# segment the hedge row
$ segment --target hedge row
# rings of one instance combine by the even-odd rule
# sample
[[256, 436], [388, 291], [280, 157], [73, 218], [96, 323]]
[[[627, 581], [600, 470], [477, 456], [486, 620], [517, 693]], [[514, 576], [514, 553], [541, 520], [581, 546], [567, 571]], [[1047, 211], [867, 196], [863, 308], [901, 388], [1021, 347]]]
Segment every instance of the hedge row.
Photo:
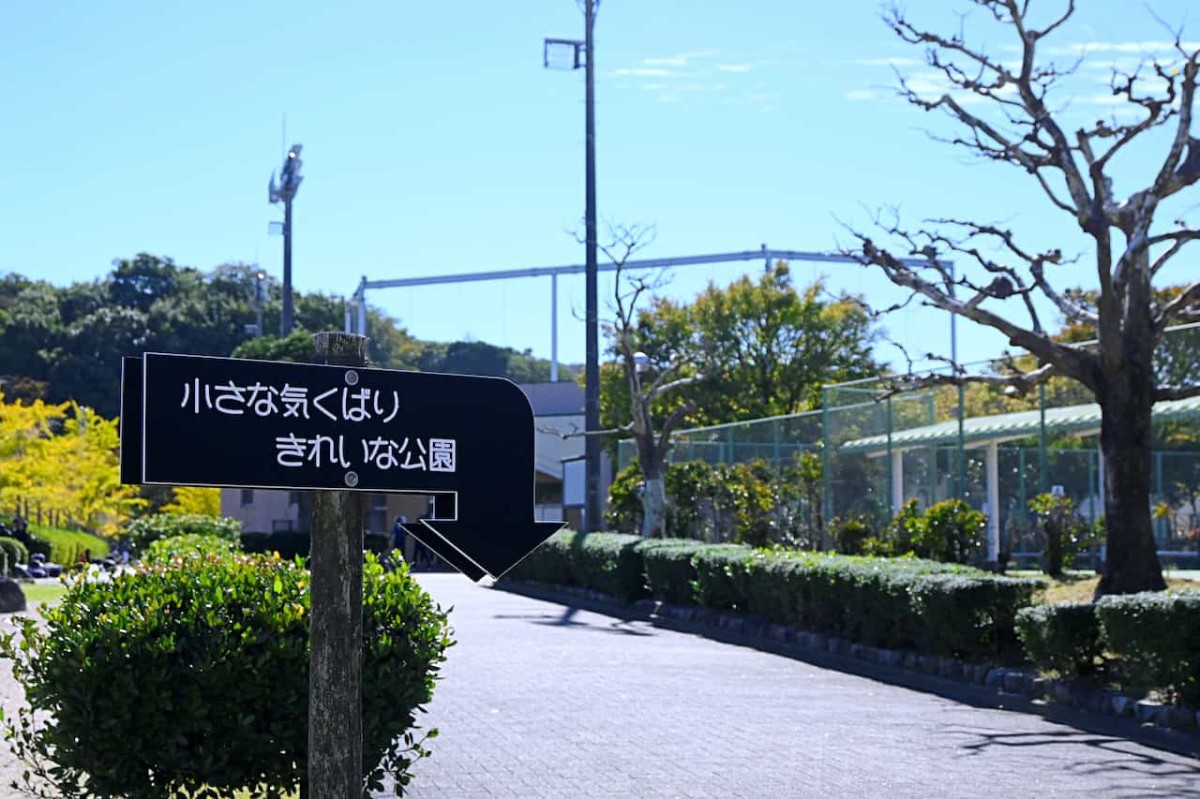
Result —
[[731, 544], [708, 544], [687, 540], [645, 540], [633, 535], [564, 532], [554, 536], [509, 573], [514, 578], [600, 590], [627, 602], [650, 596], [676, 604], [695, 604], [716, 610], [739, 612], [768, 621], [832, 634], [874, 646], [910, 648], [952, 656], [1003, 656], [1019, 651], [1014, 630], [1016, 612], [1029, 604], [1040, 581], [996, 577], [968, 567], [913, 559], [862, 558], [785, 550], [758, 550]]
[[108, 555], [111, 546], [108, 540], [92, 534], [84, 532], [30, 524], [31, 539], [28, 548], [31, 553], [37, 552], [43, 554], [49, 561], [68, 566], [79, 563], [85, 550], [89, 552], [90, 558], [94, 560]]
[[1017, 616], [1018, 633], [1035, 665], [1073, 676], [1088, 676], [1106, 657], [1109, 674], [1128, 689], [1140, 692], [1155, 690], [1170, 694], [1179, 701], [1193, 706], [1200, 705], [1200, 590], [1175, 593], [1155, 592], [1103, 597], [1097, 604], [1047, 606], [1025, 610]]

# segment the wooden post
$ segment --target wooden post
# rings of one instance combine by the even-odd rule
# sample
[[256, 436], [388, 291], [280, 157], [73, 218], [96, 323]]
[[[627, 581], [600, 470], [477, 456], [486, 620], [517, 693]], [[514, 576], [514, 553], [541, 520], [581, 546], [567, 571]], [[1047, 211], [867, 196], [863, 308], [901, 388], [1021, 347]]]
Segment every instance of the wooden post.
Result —
[[[308, 732], [308, 798], [313, 799], [351, 799], [362, 795], [361, 667], [362, 622], [363, 507], [360, 496], [350, 491], [315, 491], [312, 514], [310, 564], [311, 576], [311, 633]], [[317, 362], [358, 368], [365, 365], [366, 337], [333, 332], [314, 334]], [[347, 389], [359, 382], [348, 368], [346, 378]], [[350, 470], [345, 477], [348, 487], [357, 484], [357, 476]]]

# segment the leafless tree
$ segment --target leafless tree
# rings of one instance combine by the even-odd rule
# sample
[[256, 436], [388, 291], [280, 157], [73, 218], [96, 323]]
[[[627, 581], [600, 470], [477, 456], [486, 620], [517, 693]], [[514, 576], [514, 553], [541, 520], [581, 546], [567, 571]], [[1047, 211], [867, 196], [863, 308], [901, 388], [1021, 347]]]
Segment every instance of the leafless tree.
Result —
[[636, 251], [648, 245], [653, 237], [653, 229], [641, 226], [614, 226], [610, 227], [610, 243], [599, 245], [601, 251], [616, 267], [611, 310], [614, 315], [607, 328], [628, 386], [631, 421], [619, 430], [633, 439], [644, 480], [644, 489], [642, 493], [643, 521], [642, 535], [647, 538], [664, 536], [666, 516], [665, 474], [671, 442], [671, 433], [681, 425], [693, 409], [690, 403], [681, 403], [658, 424], [653, 409], [669, 392], [701, 379], [702, 374], [680, 375], [686, 359], [677, 356], [666, 365], [652, 371], [639, 347], [637, 327], [638, 303], [663, 285], [660, 277], [645, 278], [628, 273], [623, 267]]
[[[1070, 131], [1052, 97], [1074, 70], [1042, 59], [1038, 46], [1070, 22], [1076, 0], [1065, 0], [1039, 28], [1033, 22], [1030, 0], [970, 0], [985, 18], [1013, 35], [1017, 56], [1007, 60], [969, 43], [961, 30], [945, 35], [922, 29], [897, 7], [884, 14], [886, 22], [902, 41], [925, 48], [926, 61], [950, 86], [941, 96], [922, 95], [901, 78], [900, 96], [919, 109], [947, 114], [956, 133], [945, 141], [985, 160], [1012, 165], [1026, 173], [1054, 207], [1069, 217], [1088, 239], [1087, 259], [1093, 258], [1099, 297], [1093, 306], [1079, 301], [1079, 294], [1054, 288], [1047, 275], [1065, 259], [1060, 247], [1040, 252], [1023, 246], [1007, 227], [954, 218], [932, 220], [920, 230], [905, 230], [894, 220], [882, 222], [884, 244], [858, 232], [851, 253], [927, 303], [998, 331], [1039, 361], [1032, 370], [985, 378], [955, 373], [951, 381], [988, 380], [1026, 389], [1057, 374], [1073, 378], [1089, 389], [1102, 409], [1100, 443], [1104, 458], [1107, 559], [1096, 595], [1165, 588], [1151, 525], [1151, 410], [1154, 403], [1200, 395], [1200, 385], [1160, 385], [1151, 362], [1166, 326], [1200, 318], [1200, 282], [1195, 282], [1168, 301], [1155, 300], [1154, 283], [1164, 266], [1200, 235], [1200, 228], [1180, 218], [1163, 224], [1163, 205], [1200, 181], [1200, 140], [1193, 135], [1193, 111], [1200, 54], [1174, 30], [1170, 57], [1146, 58], [1136, 70], [1111, 72], [1111, 94], [1128, 113]], [[1164, 146], [1153, 173], [1135, 191], [1118, 196], [1111, 176], [1114, 160], [1136, 142], [1145, 147]], [[1068, 322], [1094, 325], [1100, 345], [1092, 350], [1054, 341], [1038, 312], [1050, 305]], [[969, 267], [953, 274], [937, 254], [964, 255]], [[901, 257], [917, 256], [928, 262], [917, 266], [901, 262]]]

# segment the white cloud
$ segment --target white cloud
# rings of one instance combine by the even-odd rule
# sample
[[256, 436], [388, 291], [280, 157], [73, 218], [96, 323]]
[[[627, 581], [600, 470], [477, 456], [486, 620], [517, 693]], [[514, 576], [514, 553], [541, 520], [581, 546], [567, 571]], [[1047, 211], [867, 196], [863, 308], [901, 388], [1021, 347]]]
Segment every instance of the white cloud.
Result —
[[614, 75], [620, 77], [670, 77], [679, 74], [667, 69], [638, 67], [636, 68], [620, 68], [613, 71]]

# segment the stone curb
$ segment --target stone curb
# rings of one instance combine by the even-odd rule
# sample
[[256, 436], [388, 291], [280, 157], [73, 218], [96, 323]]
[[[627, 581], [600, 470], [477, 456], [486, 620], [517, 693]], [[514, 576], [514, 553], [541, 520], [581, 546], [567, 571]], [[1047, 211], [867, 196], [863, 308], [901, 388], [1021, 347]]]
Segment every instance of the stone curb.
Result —
[[722, 631], [771, 643], [774, 647], [797, 654], [809, 653], [845, 658], [916, 673], [930, 678], [976, 686], [999, 697], [1016, 697], [1038, 705], [1053, 703], [1089, 714], [1135, 720], [1142, 727], [1187, 736], [1181, 743], [1187, 748], [1200, 747], [1200, 709], [1170, 706], [1077, 681], [1042, 677], [1036, 670], [1001, 666], [915, 652], [873, 647], [820, 633], [695, 606], [680, 606], [644, 598], [629, 605], [606, 593], [591, 589], [502, 579], [494, 588], [550, 601], [578, 600], [587, 603], [599, 612], [624, 617], [632, 616], [661, 627], [673, 622], [699, 631]]

